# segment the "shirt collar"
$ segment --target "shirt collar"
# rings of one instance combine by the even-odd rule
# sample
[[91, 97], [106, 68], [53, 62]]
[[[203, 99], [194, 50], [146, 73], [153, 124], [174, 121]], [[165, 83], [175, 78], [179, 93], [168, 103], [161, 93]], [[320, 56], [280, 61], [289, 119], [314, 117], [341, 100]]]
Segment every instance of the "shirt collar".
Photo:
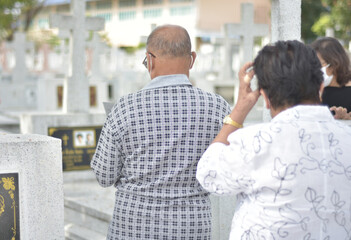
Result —
[[328, 107], [327, 106], [317, 105], [299, 105], [292, 107], [285, 110], [281, 112], [272, 119], [272, 122], [289, 122], [293, 120], [298, 121], [316, 121], [320, 122], [333, 121], [334, 119]]
[[176, 74], [172, 75], [167, 75], [159, 76], [151, 80], [151, 82], [146, 85], [142, 90], [157, 88], [170, 86], [183, 85], [192, 85], [189, 80], [187, 76], [183, 74]]

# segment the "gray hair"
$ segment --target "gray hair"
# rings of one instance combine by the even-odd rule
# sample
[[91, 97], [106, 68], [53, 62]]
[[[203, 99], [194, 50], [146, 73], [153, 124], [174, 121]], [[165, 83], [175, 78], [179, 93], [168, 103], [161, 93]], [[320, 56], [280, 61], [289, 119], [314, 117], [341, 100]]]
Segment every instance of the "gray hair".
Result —
[[156, 51], [159, 55], [163, 56], [174, 57], [182, 57], [191, 54], [191, 43], [189, 35], [187, 31], [182, 27], [175, 25], [163, 25], [155, 28], [149, 36], [147, 40], [147, 49], [151, 51]]

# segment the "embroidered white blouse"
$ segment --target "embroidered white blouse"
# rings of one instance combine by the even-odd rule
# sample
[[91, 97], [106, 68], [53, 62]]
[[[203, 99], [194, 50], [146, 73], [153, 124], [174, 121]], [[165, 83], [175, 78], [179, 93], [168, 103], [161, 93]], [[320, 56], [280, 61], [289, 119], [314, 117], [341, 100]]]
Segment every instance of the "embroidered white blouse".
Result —
[[235, 131], [228, 137], [229, 145], [218, 143], [211, 144], [200, 160], [197, 170], [197, 179], [205, 189], [218, 195], [231, 194], [237, 195], [236, 211], [232, 221], [230, 240], [245, 239], [269, 239], [340, 240], [351, 239], [351, 128], [339, 122], [335, 121], [328, 108], [323, 106], [296, 106], [280, 113], [270, 122], [247, 127]]

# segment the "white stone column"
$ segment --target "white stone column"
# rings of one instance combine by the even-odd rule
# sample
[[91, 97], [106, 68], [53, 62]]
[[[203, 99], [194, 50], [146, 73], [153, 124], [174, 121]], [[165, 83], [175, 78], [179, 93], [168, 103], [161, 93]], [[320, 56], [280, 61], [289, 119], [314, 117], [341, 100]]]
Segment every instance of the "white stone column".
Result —
[[89, 83], [85, 74], [85, 35], [86, 31], [96, 31], [104, 29], [104, 19], [97, 17], [93, 17], [85, 18], [85, 6], [86, 2], [83, 0], [72, 0], [70, 5], [71, 11], [71, 15], [62, 15], [54, 14], [50, 16], [50, 26], [56, 28], [67, 30], [69, 30], [71, 34], [70, 41], [70, 60], [69, 77], [65, 79], [64, 88], [63, 111], [66, 113], [89, 113]]
[[[13, 185], [13, 189], [18, 187], [19, 194], [18, 208], [19, 206], [19, 218], [20, 224], [16, 228], [17, 234], [22, 239], [27, 239], [44, 240], [53, 239], [64, 240], [64, 213], [63, 190], [62, 158], [61, 149], [61, 141], [55, 138], [39, 135], [24, 135], [0, 133], [0, 173], [1, 186], [10, 180], [1, 178], [1, 176], [10, 173], [18, 173], [18, 186]], [[9, 184], [3, 188], [8, 188]]]
[[30, 50], [34, 48], [34, 44], [26, 41], [26, 34], [22, 32], [17, 32], [14, 34], [14, 38], [13, 42], [8, 44], [14, 51], [15, 53], [15, 63], [16, 63], [14, 68], [12, 71], [12, 81], [13, 83], [26, 82], [28, 75], [28, 70], [26, 64], [26, 52], [29, 48]]
[[[271, 32], [272, 36], [271, 38], [273, 43], [279, 40], [301, 40], [301, 0], [272, 0], [271, 9]], [[263, 121], [266, 122], [270, 120], [271, 118], [269, 110], [264, 107], [263, 116]]]

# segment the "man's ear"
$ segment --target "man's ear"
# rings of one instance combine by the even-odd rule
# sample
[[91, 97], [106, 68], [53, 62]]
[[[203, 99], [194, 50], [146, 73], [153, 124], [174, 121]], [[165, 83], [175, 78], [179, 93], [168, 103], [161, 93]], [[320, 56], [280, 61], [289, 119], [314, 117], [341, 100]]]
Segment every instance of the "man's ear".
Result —
[[191, 60], [190, 67], [189, 66], [190, 70], [193, 66], [197, 55], [196, 56], [196, 52], [192, 51], [194, 52], [191, 52], [191, 56], [192, 62]]
[[152, 58], [151, 54], [147, 53], [147, 58], [148, 70], [151, 74], [151, 70], [152, 71], [154, 66], [153, 61], [153, 56]]
[[271, 108], [270, 102], [264, 90], [262, 89], [260, 89], [260, 93], [263, 97], [265, 102], [266, 108], [269, 109]]

